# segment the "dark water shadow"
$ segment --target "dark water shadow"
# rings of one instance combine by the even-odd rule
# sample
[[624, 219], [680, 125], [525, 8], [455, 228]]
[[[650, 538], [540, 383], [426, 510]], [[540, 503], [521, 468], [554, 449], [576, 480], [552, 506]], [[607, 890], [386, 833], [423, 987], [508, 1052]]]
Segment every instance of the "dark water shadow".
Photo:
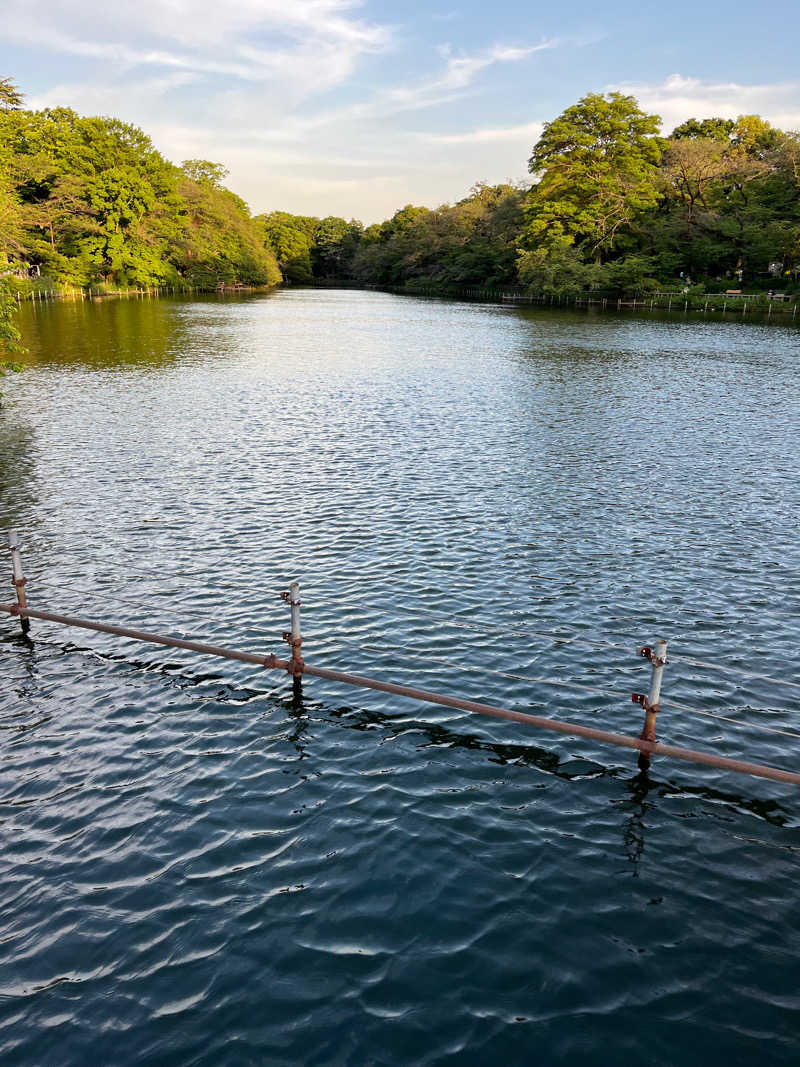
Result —
[[[160, 674], [165, 684], [183, 691], [221, 682], [220, 688], [203, 699], [225, 704], [243, 705], [265, 700], [270, 707], [265, 717], [270, 718], [274, 712], [283, 712], [294, 725], [289, 740], [296, 745], [300, 759], [308, 758], [304, 740], [310, 724], [322, 722], [363, 733], [378, 728], [393, 739], [412, 731], [424, 737], [421, 747], [457, 748], [485, 754], [488, 761], [501, 766], [528, 766], [560, 780], [576, 784], [591, 779], [605, 778], [621, 782], [626, 794], [613, 802], [630, 808], [625, 831], [625, 849], [635, 870], [645, 846], [645, 817], [659, 799], [689, 798], [722, 805], [753, 815], [775, 827], [785, 827], [794, 821], [790, 810], [776, 800], [767, 800], [708, 785], [695, 785], [655, 776], [652, 765], [649, 771], [636, 770], [635, 755], [631, 749], [631, 775], [623, 768], [569, 755], [563, 757], [549, 749], [532, 744], [491, 741], [472, 732], [420, 719], [397, 721], [392, 715], [347, 704], [333, 706], [293, 688], [291, 679], [285, 678], [285, 691], [277, 693], [225, 681], [221, 673], [187, 674], [184, 664], [133, 658], [69, 643], [38, 642], [50, 652], [88, 655], [136, 672]], [[0, 644], [25, 649], [22, 657], [32, 685], [40, 680], [36, 640], [16, 633], [0, 638]]]

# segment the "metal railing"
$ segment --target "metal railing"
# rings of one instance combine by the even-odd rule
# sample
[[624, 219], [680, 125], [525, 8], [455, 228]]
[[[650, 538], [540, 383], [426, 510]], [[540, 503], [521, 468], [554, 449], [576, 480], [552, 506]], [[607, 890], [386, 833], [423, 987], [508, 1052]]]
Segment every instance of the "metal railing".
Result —
[[[800, 785], [800, 773], [770, 766], [662, 743], [656, 740], [655, 730], [668, 645], [664, 639], [639, 649], [637, 654], [651, 662], [651, 676], [648, 694], [632, 693], [633, 702], [643, 707], [645, 714], [643, 729], [638, 737], [629, 736], [387, 681], [307, 663], [302, 656], [303, 640], [301, 630], [299, 585], [295, 582], [280, 596], [290, 607], [290, 629], [282, 635], [291, 652], [288, 660], [269, 653], [265, 655], [235, 650], [204, 642], [167, 636], [144, 630], [29, 607], [17, 536], [13, 531], [9, 536], [12, 559], [12, 581], [17, 597], [16, 603], [0, 603], [0, 611], [19, 618], [23, 634], [29, 640], [31, 619], [124, 637], [138, 641], [251, 664], [263, 669], [285, 671], [291, 676], [295, 693], [300, 693], [304, 676], [316, 677], [343, 684], [387, 693], [432, 705], [438, 705], [523, 724], [547, 731], [583, 738], [638, 751], [640, 771], [647, 771], [652, 756], [658, 755], [789, 784]], [[494, 674], [597, 692], [597, 688], [555, 679], [540, 679], [499, 671], [489, 671]], [[764, 727], [771, 732], [796, 737], [800, 735]], [[726, 717], [707, 713], [713, 718], [726, 721]], [[741, 671], [755, 678], [767, 676]]]

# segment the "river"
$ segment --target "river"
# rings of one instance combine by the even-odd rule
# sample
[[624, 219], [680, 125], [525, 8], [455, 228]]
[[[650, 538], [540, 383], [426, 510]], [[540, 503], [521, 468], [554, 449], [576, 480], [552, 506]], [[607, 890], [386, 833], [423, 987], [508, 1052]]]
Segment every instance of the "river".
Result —
[[[799, 331], [743, 321], [503, 307], [345, 290], [283, 290], [266, 295], [25, 305], [20, 318], [29, 350], [24, 374], [7, 379], [0, 423], [0, 528], [20, 531], [30, 605], [278, 655], [289, 612], [278, 596], [293, 578], [300, 582], [307, 661], [632, 735], [643, 721], [629, 694], [647, 688], [649, 668], [635, 650], [663, 636], [669, 643], [658, 729], [660, 740], [797, 770], [800, 765]], [[794, 1064], [800, 1059], [800, 794], [793, 787], [659, 758], [644, 781], [631, 752], [310, 678], [296, 701], [286, 676], [35, 621], [29, 645], [9, 617], [0, 617], [1, 1062], [23, 1067], [87, 1064], [562, 1064], [701, 1067]]]

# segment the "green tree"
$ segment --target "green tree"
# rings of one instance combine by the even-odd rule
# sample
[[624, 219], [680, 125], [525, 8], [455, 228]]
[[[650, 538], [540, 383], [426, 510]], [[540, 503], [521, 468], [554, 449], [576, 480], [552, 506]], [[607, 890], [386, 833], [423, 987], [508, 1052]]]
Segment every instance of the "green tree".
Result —
[[[0, 379], [10, 372], [20, 372], [23, 368], [18, 362], [2, 357], [23, 353], [25, 349], [21, 342], [21, 335], [14, 322], [14, 318], [17, 310], [17, 303], [15, 295], [7, 279], [0, 276]], [[0, 390], [0, 405], [4, 394]]]
[[223, 188], [223, 183], [229, 172], [224, 166], [207, 160], [192, 159], [182, 161], [180, 169], [184, 175], [198, 184], [208, 184], [216, 188]]
[[274, 285], [280, 282], [281, 276], [274, 254], [264, 246], [263, 231], [243, 200], [228, 190], [208, 181], [197, 182], [185, 176], [179, 180], [178, 191], [184, 205], [183, 226], [174, 254], [180, 274], [195, 287], [210, 288], [221, 285]]
[[60, 282], [82, 285], [110, 284], [146, 286], [181, 283], [181, 279], [212, 288], [221, 283], [274, 284], [280, 277], [273, 255], [265, 250], [261, 233], [243, 201], [221, 185], [227, 173], [221, 165], [203, 160], [187, 160], [181, 171], [162, 157], [141, 129], [114, 118], [84, 117], [65, 107], [34, 112], [15, 107], [0, 107], [0, 262], [19, 272], [33, 266]]
[[259, 216], [256, 220], [262, 228], [265, 244], [276, 256], [280, 269], [285, 280], [295, 284], [310, 284], [313, 280], [311, 253], [314, 241], [313, 235], [319, 222], [316, 218], [293, 216], [285, 212], [276, 211], [267, 215]]
[[583, 255], [599, 260], [613, 250], [620, 238], [644, 212], [653, 209], [659, 200], [658, 171], [662, 143], [656, 134], [661, 120], [642, 111], [633, 97], [617, 93], [587, 95], [545, 127], [528, 163], [537, 180], [528, 197], [523, 247], [531, 249], [576, 245]]
[[21, 335], [14, 323], [15, 316], [17, 309], [17, 300], [7, 278], [0, 278], [0, 352], [7, 354], [17, 354], [25, 351], [21, 343]]
[[671, 140], [690, 139], [698, 138], [729, 143], [734, 126], [733, 120], [718, 118], [712, 118], [701, 120], [691, 118], [674, 129], [671, 135]]
[[22, 109], [24, 98], [11, 78], [0, 78], [0, 109], [5, 111]]
[[361, 224], [354, 220], [348, 222], [339, 217], [329, 216], [320, 221], [315, 231], [312, 252], [312, 263], [315, 276], [323, 278], [346, 278], [351, 276], [352, 262], [363, 231]]

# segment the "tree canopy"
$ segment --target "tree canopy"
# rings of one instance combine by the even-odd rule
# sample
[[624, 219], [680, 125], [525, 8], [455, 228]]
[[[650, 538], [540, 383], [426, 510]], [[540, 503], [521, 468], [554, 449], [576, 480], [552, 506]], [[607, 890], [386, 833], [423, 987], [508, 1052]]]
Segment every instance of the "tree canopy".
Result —
[[278, 267], [245, 203], [221, 184], [227, 173], [220, 164], [190, 159], [179, 169], [162, 157], [142, 130], [112, 117], [83, 117], [66, 108], [25, 111], [9, 79], [0, 83], [0, 261], [19, 270], [45, 274], [60, 283], [82, 286], [102, 283], [117, 286], [252, 284], [275, 284], [281, 279]]
[[529, 245], [538, 249], [573, 245], [595, 259], [609, 253], [638, 216], [658, 203], [658, 166], [662, 145], [657, 135], [660, 124], [659, 116], [644, 114], [633, 97], [614, 92], [607, 95], [590, 93], [546, 126], [532, 153], [528, 169], [538, 178], [527, 199], [524, 238]]

